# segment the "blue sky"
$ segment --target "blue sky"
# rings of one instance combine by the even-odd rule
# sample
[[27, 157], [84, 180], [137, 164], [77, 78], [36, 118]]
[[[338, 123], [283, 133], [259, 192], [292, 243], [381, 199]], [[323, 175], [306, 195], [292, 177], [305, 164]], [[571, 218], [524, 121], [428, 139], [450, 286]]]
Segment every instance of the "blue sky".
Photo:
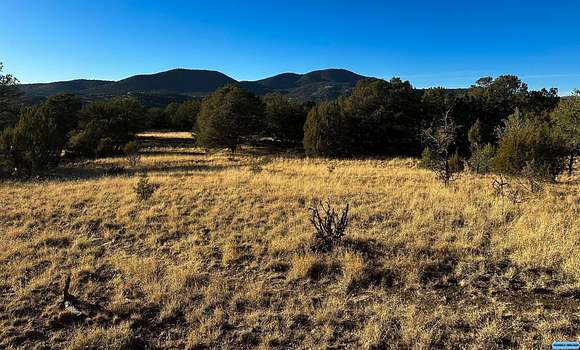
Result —
[[0, 61], [4, 62], [5, 69], [26, 83], [87, 78], [116, 80], [139, 73], [151, 73], [178, 67], [218, 70], [239, 80], [252, 80], [288, 71], [301, 73], [324, 68], [346, 68], [361, 74], [386, 78], [397, 76], [410, 80], [417, 87], [439, 86], [466, 87], [482, 75], [517, 74], [533, 88], [558, 87], [562, 95], [580, 86], [580, 1], [434, 1], [407, 0], [403, 1], [315, 1], [250, 1], [48, 0], [1, 0], [0, 5]]

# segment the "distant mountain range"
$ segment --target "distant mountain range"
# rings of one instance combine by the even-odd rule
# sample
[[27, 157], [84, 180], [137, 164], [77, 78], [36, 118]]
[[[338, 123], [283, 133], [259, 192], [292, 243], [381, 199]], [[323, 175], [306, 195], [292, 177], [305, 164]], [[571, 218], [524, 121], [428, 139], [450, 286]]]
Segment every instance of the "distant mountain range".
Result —
[[270, 92], [279, 92], [291, 98], [302, 101], [312, 101], [329, 100], [348, 93], [355, 86], [357, 82], [365, 77], [344, 69], [330, 69], [314, 71], [306, 74], [286, 73], [255, 81], [238, 81], [218, 71], [200, 70], [175, 69], [169, 71], [146, 75], [137, 75], [118, 81], [92, 80], [77, 80], [47, 83], [27, 84], [22, 84], [21, 88], [27, 101], [32, 102], [41, 100], [51, 95], [59, 93], [75, 93], [87, 100], [99, 99], [130, 94], [135, 96], [143, 102], [150, 105], [162, 105], [174, 101], [182, 101], [197, 96], [204, 96], [227, 84], [238, 84], [243, 88], [259, 95], [263, 95]]

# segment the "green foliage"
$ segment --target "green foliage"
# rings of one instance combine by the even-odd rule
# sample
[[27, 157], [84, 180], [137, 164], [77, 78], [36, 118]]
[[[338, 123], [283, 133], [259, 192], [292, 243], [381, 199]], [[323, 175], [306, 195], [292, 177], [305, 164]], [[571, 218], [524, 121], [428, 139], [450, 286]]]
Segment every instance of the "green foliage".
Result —
[[504, 121], [504, 125], [499, 131], [499, 143], [496, 155], [493, 160], [493, 170], [503, 175], [514, 176], [522, 176], [524, 168], [528, 172], [532, 166], [535, 173], [545, 179], [553, 180], [563, 169], [563, 164], [561, 159], [563, 148], [563, 143], [560, 137], [550, 128], [549, 124], [533, 117], [524, 115], [517, 110]]
[[144, 129], [143, 111], [142, 108], [136, 100], [131, 98], [115, 98], [110, 100], [96, 101], [88, 104], [82, 109], [81, 114], [82, 118], [81, 123], [82, 127], [90, 122], [96, 122], [103, 131], [106, 136], [111, 138], [115, 147], [120, 147], [133, 138], [134, 133]]
[[492, 169], [492, 160], [495, 154], [495, 147], [490, 144], [483, 145], [483, 138], [480, 120], [478, 118], [468, 132], [468, 138], [470, 145], [471, 155], [468, 162], [470, 170], [476, 173], [489, 173]]
[[46, 113], [50, 114], [52, 118], [56, 121], [59, 133], [64, 137], [78, 127], [79, 115], [82, 108], [82, 102], [78, 96], [71, 94], [58, 94], [49, 97], [42, 106], [46, 109]]
[[568, 160], [568, 171], [569, 175], [572, 175], [574, 162], [574, 158], [580, 154], [580, 91], [576, 90], [573, 96], [566, 99], [561, 100], [556, 109], [552, 112], [551, 117], [552, 122], [555, 126], [555, 131], [562, 139], [565, 145], [565, 149]]
[[463, 159], [459, 154], [457, 150], [449, 159], [447, 163], [450, 169], [450, 172], [454, 174], [457, 173], [464, 171], [464, 161]]
[[149, 199], [154, 193], [158, 189], [158, 185], [150, 182], [146, 176], [141, 176], [134, 188], [135, 195], [139, 201], [145, 201]]
[[479, 174], [483, 174], [488, 173], [492, 171], [492, 165], [493, 159], [495, 155], [495, 148], [492, 144], [487, 144], [483, 146], [473, 146], [471, 156], [469, 159], [468, 163], [470, 170], [474, 172]]
[[139, 105], [137, 101], [131, 98], [116, 98], [110, 100], [96, 101], [88, 104], [83, 107], [80, 113], [80, 118], [79, 129], [71, 133], [68, 145], [69, 150], [83, 156], [108, 156], [120, 153], [122, 147], [134, 138], [134, 134], [146, 126], [146, 122], [144, 118], [143, 108]]
[[278, 93], [269, 93], [264, 98], [265, 106], [266, 128], [266, 132], [270, 135], [284, 142], [301, 142], [303, 139], [303, 133], [307, 112], [304, 107], [297, 103], [291, 101], [286, 97]]
[[9, 74], [3, 74], [3, 65], [0, 61], [0, 132], [7, 127], [14, 126], [18, 119], [20, 105], [19, 100], [22, 94], [18, 87], [19, 81], [13, 76]]
[[128, 162], [131, 167], [135, 168], [138, 164], [140, 160], [139, 149], [139, 144], [135, 141], [130, 141], [123, 147], [123, 151]]
[[388, 154], [392, 155], [409, 154], [416, 154], [420, 152], [419, 132], [420, 126], [418, 103], [419, 99], [409, 82], [404, 82], [397, 78], [387, 81], [376, 79], [362, 79], [354, 89], [350, 97], [332, 102], [322, 102], [311, 110], [307, 118], [304, 130], [304, 145], [308, 154], [319, 155]]
[[82, 129], [73, 132], [69, 135], [69, 139], [67, 145], [67, 150], [75, 154], [85, 157], [93, 157], [97, 156], [97, 147], [104, 136], [104, 130], [97, 121], [93, 120], [85, 123]]
[[152, 107], [147, 109], [146, 114], [146, 124], [148, 129], [153, 130], [158, 130], [169, 129], [170, 127], [169, 121], [167, 120], [167, 116], [163, 108], [156, 107]]
[[20, 118], [16, 125], [12, 128], [8, 128], [4, 130], [0, 139], [0, 149], [1, 153], [7, 154], [17, 173], [24, 174], [30, 174], [37, 173], [58, 165], [64, 141], [60, 133], [56, 122], [44, 107], [30, 107], [22, 110]]
[[109, 137], [105, 137], [100, 139], [99, 138], [96, 149], [96, 156], [99, 157], [106, 157], [111, 156], [115, 154], [115, 149], [113, 139]]
[[521, 107], [522, 112], [538, 115], [544, 115], [550, 113], [558, 104], [560, 100], [558, 95], [558, 91], [555, 87], [548, 90], [544, 88], [538, 91], [531, 91], [527, 94], [527, 98], [525, 102]]
[[261, 120], [263, 113], [263, 106], [261, 100], [251, 93], [244, 91], [239, 87], [234, 85], [230, 85], [218, 90], [203, 100], [195, 129], [195, 136], [197, 143], [201, 146], [212, 148], [219, 147], [226, 147], [234, 152], [241, 143], [247, 138], [259, 132]]
[[420, 166], [427, 169], [432, 169], [434, 166], [435, 161], [432, 153], [430, 149], [431, 148], [425, 147], [422, 153], [421, 157]]
[[201, 102], [197, 99], [192, 99], [194, 100], [187, 101], [177, 106], [177, 107], [169, 116], [170, 123], [171, 129], [179, 131], [192, 131], [196, 119], [201, 107]]
[[455, 98], [447, 89], [440, 87], [426, 89], [421, 98], [422, 124], [424, 129], [435, 126], [440, 117], [448, 111], [453, 104]]
[[476, 121], [469, 130], [468, 133], [468, 140], [471, 145], [472, 149], [478, 147], [482, 144], [483, 140], [483, 137], [481, 127], [481, 123], [479, 119], [476, 120]]
[[421, 152], [420, 141], [420, 101], [418, 96], [410, 83], [397, 78], [393, 78], [389, 81], [377, 79], [364, 79], [358, 82], [351, 95], [343, 101], [344, 112], [353, 122], [351, 132], [356, 140], [355, 147], [351, 152], [359, 154], [416, 155]]
[[307, 117], [304, 127], [304, 147], [307, 155], [316, 156], [340, 156], [349, 155], [355, 147], [353, 122], [344, 112], [340, 101], [332, 101], [330, 102], [321, 102], [311, 109]]

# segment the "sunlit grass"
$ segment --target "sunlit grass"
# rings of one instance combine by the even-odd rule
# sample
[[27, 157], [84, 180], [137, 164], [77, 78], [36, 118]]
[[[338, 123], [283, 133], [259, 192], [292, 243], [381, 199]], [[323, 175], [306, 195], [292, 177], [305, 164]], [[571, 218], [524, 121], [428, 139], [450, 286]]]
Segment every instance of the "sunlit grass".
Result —
[[[83, 166], [95, 170], [83, 178], [0, 184], [0, 347], [46, 344], [50, 347], [87, 347], [123, 348], [142, 341], [158, 347], [265, 348], [447, 348], [464, 344], [466, 348], [545, 348], [554, 338], [571, 339], [578, 336], [578, 294], [580, 290], [580, 189], [576, 178], [568, 178], [564, 183], [547, 185], [544, 194], [520, 205], [495, 196], [490, 178], [466, 174], [447, 188], [411, 159], [375, 160], [324, 160], [282, 155], [255, 155], [247, 148], [233, 156], [226, 152], [209, 153], [192, 147], [167, 148], [160, 145], [146, 150], [134, 173], [115, 177], [104, 176], [99, 170], [111, 165], [128, 166], [123, 158], [101, 159]], [[312, 232], [307, 209], [314, 201], [329, 198], [338, 205], [351, 204], [351, 222], [343, 245], [329, 253], [312, 253], [309, 248]], [[72, 273], [71, 293], [103, 308], [79, 323], [63, 321], [58, 302], [65, 274]], [[133, 188], [141, 173], [160, 186], [148, 201], [137, 201]], [[149, 138], [189, 139], [189, 133], [150, 134]]]

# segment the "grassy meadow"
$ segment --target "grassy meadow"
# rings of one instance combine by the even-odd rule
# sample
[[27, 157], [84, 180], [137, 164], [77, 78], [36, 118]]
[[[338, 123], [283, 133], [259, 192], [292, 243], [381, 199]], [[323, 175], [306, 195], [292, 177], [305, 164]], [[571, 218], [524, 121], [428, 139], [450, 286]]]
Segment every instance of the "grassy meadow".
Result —
[[[105, 169], [115, 164], [129, 168], [124, 158], [112, 158], [62, 166], [51, 179], [0, 183], [0, 349], [136, 349], [147, 348], [230, 349], [497, 349], [546, 349], [554, 339], [580, 339], [580, 183], [577, 175], [546, 186], [543, 194], [517, 205], [495, 195], [491, 176], [464, 175], [447, 187], [436, 181], [431, 173], [419, 167], [414, 159], [325, 160], [304, 158], [301, 154], [246, 147], [232, 157], [227, 151], [208, 153], [192, 146], [188, 133], [153, 133], [142, 135], [144, 147], [140, 163], [129, 174], [107, 175]], [[329, 198], [338, 209], [350, 202], [350, 222], [343, 244], [329, 253], [313, 253], [310, 248], [313, 232], [308, 210], [316, 201]], [[148, 201], [138, 201], [133, 188], [142, 174], [159, 187]], [[70, 292], [77, 300], [76, 311], [63, 305], [62, 297], [65, 280], [71, 274]]]

